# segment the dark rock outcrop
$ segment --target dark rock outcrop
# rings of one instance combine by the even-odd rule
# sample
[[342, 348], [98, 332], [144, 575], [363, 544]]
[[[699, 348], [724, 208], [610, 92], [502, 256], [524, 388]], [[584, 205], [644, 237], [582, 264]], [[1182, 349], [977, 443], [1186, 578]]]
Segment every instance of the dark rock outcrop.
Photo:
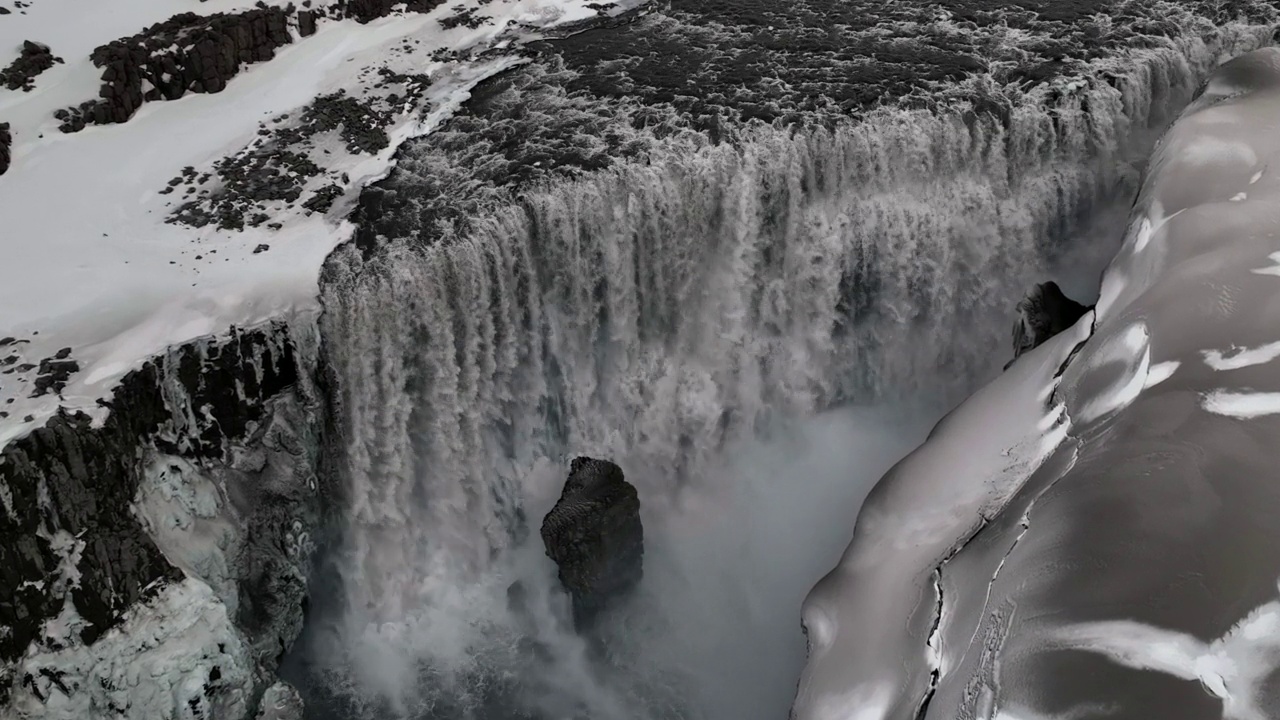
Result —
[[[1016, 306], [1017, 318], [1013, 327], [1013, 341], [1014, 359], [1042, 344], [1050, 338], [1075, 324], [1090, 309], [1066, 296], [1054, 281], [1037, 284]], [[1012, 359], [1005, 367], [1013, 363]]]
[[39, 397], [51, 392], [59, 395], [72, 375], [80, 370], [78, 362], [70, 358], [71, 348], [64, 348], [52, 357], [42, 359], [38, 367], [38, 372], [34, 382], [34, 390], [31, 397]]
[[125, 123], [145, 101], [178, 99], [188, 92], [213, 93], [222, 91], [244, 64], [263, 62], [273, 58], [277, 48], [293, 41], [288, 29], [290, 8], [264, 7], [238, 13], [204, 16], [193, 13], [182, 13], [146, 29], [137, 35], [119, 39], [95, 49], [91, 56], [93, 63], [103, 69], [100, 99], [57, 112], [64, 132], [78, 131], [88, 124]]
[[11, 155], [12, 135], [10, 131], [9, 123], [0, 123], [0, 175], [3, 175], [9, 168], [11, 161]]
[[64, 62], [61, 58], [54, 56], [49, 47], [42, 43], [25, 40], [19, 55], [10, 65], [0, 72], [0, 84], [10, 90], [18, 90], [29, 91], [34, 89], [34, 80], [37, 76], [57, 63]]
[[575, 623], [580, 627], [586, 626], [610, 602], [634, 588], [642, 578], [643, 531], [639, 513], [640, 505], [636, 489], [625, 481], [622, 469], [611, 461], [582, 457], [572, 460], [570, 473], [559, 500], [543, 520], [541, 534], [547, 553], [558, 565], [560, 583], [571, 594]]
[[90, 59], [103, 70], [99, 98], [56, 112], [62, 132], [76, 132], [91, 124], [125, 123], [145, 101], [178, 99], [189, 92], [220, 93], [244, 65], [272, 60], [277, 49], [294, 41], [289, 29], [295, 23], [301, 38], [315, 34], [320, 19], [353, 19], [362, 24], [387, 15], [397, 4], [404, 4], [409, 12], [428, 12], [440, 4], [441, 0], [352, 0], [317, 9], [297, 10], [292, 4], [282, 7], [264, 5], [237, 13], [218, 13], [208, 16], [189, 12], [178, 14], [133, 36], [118, 39], [95, 49]]
[[[100, 401], [110, 412], [97, 428], [86, 413], [61, 411], [43, 427], [6, 445], [0, 453], [0, 610], [0, 710], [4, 709], [15, 678], [6, 677], [48, 620], [62, 613], [68, 596], [85, 624], [79, 638], [88, 645], [117, 624], [132, 606], [189, 573], [159, 542], [137, 507], [139, 489], [161, 457], [217, 481], [228, 493], [226, 514], [239, 522], [240, 555], [254, 555], [253, 563], [232, 556], [228, 592], [239, 594], [237, 623], [261, 664], [269, 670], [300, 627], [305, 578], [257, 548], [280, 548], [300, 566], [306, 563], [307, 527], [299, 522], [315, 503], [316, 428], [307, 426], [322, 414], [306, 410], [315, 401], [307, 359], [300, 357], [285, 325], [277, 323], [259, 330], [232, 332], [231, 338], [197, 340], [150, 360], [121, 380], [110, 401]], [[66, 352], [48, 362], [66, 362]]]

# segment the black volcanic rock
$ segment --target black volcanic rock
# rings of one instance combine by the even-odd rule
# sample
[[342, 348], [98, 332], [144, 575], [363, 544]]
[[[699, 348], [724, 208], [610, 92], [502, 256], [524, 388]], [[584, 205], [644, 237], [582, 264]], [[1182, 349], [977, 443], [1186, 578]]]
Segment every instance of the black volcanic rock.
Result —
[[44, 359], [40, 362], [38, 374], [34, 382], [35, 389], [31, 397], [39, 397], [51, 392], [60, 394], [72, 375], [80, 370], [79, 364], [74, 360], [69, 359], [71, 348], [64, 348], [53, 357]]
[[180, 13], [133, 36], [119, 39], [95, 49], [91, 56], [93, 63], [103, 69], [100, 99], [58, 112], [64, 132], [79, 131], [88, 123], [103, 124], [126, 122], [145, 101], [178, 99], [188, 92], [219, 93], [244, 65], [271, 60], [277, 48], [293, 42], [288, 30], [288, 9], [276, 7], [263, 7], [238, 13], [204, 16], [193, 13]]
[[1066, 296], [1055, 282], [1049, 281], [1035, 286], [1016, 307], [1017, 318], [1013, 328], [1013, 341], [1014, 359], [1042, 344], [1050, 338], [1075, 324], [1089, 309]]
[[316, 15], [313, 11], [306, 10], [298, 12], [297, 16], [299, 35], [304, 38], [315, 34], [317, 28]]
[[639, 514], [640, 504], [636, 489], [625, 480], [621, 467], [609, 461], [579, 456], [572, 461], [570, 473], [559, 500], [543, 520], [541, 534], [547, 553], [558, 565], [560, 582], [572, 597], [575, 623], [580, 627], [587, 625], [608, 603], [633, 589], [642, 578], [643, 530]]
[[12, 135], [9, 128], [9, 123], [0, 123], [0, 175], [3, 175], [9, 168], [11, 161], [11, 153]]
[[[323, 10], [298, 10], [291, 4], [284, 7], [260, 5], [242, 12], [205, 15], [189, 12], [179, 14], [129, 37], [120, 38], [95, 49], [91, 56], [95, 66], [103, 68], [99, 98], [56, 112], [62, 132], [76, 132], [91, 124], [125, 123], [145, 101], [178, 99], [189, 92], [220, 93], [245, 65], [273, 60], [277, 49], [294, 41], [288, 29], [295, 18], [300, 37], [314, 35]], [[403, 3], [409, 12], [430, 12], [441, 0], [353, 0], [331, 6], [332, 19], [353, 19], [362, 24], [389, 14], [393, 7]]]
[[29, 91], [34, 89], [33, 79], [56, 63], [64, 62], [61, 58], [54, 56], [48, 46], [42, 43], [26, 40], [23, 44], [20, 54], [9, 66], [0, 72], [0, 84], [10, 90], [18, 90]]

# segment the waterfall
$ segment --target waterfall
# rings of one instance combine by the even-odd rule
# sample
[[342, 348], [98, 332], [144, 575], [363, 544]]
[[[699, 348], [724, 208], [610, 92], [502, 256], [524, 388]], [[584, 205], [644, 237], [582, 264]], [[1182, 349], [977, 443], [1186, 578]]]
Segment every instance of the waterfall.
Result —
[[597, 718], [643, 717], [626, 693], [644, 693], [651, 717], [699, 717], [697, 708], [672, 710], [656, 687], [681, 681], [649, 674], [620, 696], [588, 687], [590, 647], [543, 629], [530, 630], [508, 607], [507, 588], [530, 564], [549, 575], [536, 540], [525, 542], [563, 481], [567, 453], [614, 458], [638, 487], [647, 520], [697, 509], [701, 500], [723, 490], [723, 454], [784, 422], [837, 406], [925, 398], [949, 404], [995, 373], [1009, 356], [1011, 310], [1029, 285], [1070, 264], [1099, 270], [1120, 235], [1082, 247], [1065, 245], [1089, 216], [1132, 199], [1139, 163], [1153, 138], [1218, 60], [1269, 41], [1261, 30], [1228, 28], [1216, 37], [1187, 39], [1136, 55], [1085, 80], [1040, 87], [1017, 101], [1003, 121], [967, 112], [884, 109], [834, 129], [755, 129], [730, 144], [690, 147], [673, 142], [649, 157], [525, 192], [517, 202], [475, 219], [468, 235], [444, 243], [418, 238], [393, 240], [369, 259], [350, 246], [331, 257], [323, 284], [325, 361], [335, 380], [342, 530], [333, 552], [342, 597], [324, 651], [380, 712], [416, 717], [482, 717], [489, 694], [538, 693], [513, 669], [531, 665], [519, 638], [536, 635], [573, 688], [577, 710]]

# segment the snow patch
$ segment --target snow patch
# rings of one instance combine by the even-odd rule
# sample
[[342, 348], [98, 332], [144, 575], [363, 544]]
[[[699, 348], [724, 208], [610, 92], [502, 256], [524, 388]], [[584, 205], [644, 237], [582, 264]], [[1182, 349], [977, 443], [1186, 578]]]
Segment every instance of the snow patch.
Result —
[[1103, 344], [1089, 359], [1089, 367], [1085, 367], [1085, 372], [1116, 364], [1124, 365], [1124, 372], [1115, 380], [1089, 398], [1081, 409], [1073, 413], [1073, 419], [1079, 424], [1086, 424], [1115, 413], [1131, 404], [1139, 395], [1146, 385], [1150, 370], [1150, 335], [1145, 323], [1138, 322], [1131, 325], [1123, 331], [1107, 339]]
[[1143, 218], [1141, 222], [1134, 241], [1134, 252], [1140, 252], [1146, 247], [1150, 240], [1153, 233], [1152, 224], [1148, 218]]
[[1151, 365], [1149, 369], [1147, 378], [1143, 388], [1144, 390], [1155, 386], [1170, 378], [1177, 370], [1181, 366], [1181, 361], [1171, 360]]
[[1066, 646], [1103, 654], [1119, 664], [1137, 669], [1157, 671], [1183, 679], [1199, 681], [1206, 691], [1223, 701], [1223, 720], [1268, 720], [1271, 716], [1261, 702], [1265, 682], [1280, 666], [1280, 600], [1273, 600], [1256, 608], [1238, 622], [1219, 639], [1206, 643], [1189, 634], [1157, 627], [1131, 620], [1091, 622], [1068, 626], [1055, 632], [1055, 640]]
[[1205, 364], [1216, 371], [1228, 371], [1253, 366], [1270, 362], [1280, 356], [1280, 342], [1274, 342], [1253, 348], [1244, 348], [1233, 346], [1228, 351], [1208, 350], [1202, 352]]
[[1203, 394], [1202, 399], [1202, 407], [1207, 411], [1215, 414], [1242, 419], [1249, 419], [1271, 415], [1280, 414], [1280, 392], [1256, 392], [1221, 390], [1216, 390]]
[[1272, 261], [1274, 265], [1268, 267], [1252, 269], [1251, 272], [1256, 274], [1280, 276], [1280, 252], [1276, 252], [1268, 255], [1268, 259]]
[[1241, 202], [1247, 200], [1247, 193], [1243, 192], [1240, 192], [1230, 198], [1230, 202]]

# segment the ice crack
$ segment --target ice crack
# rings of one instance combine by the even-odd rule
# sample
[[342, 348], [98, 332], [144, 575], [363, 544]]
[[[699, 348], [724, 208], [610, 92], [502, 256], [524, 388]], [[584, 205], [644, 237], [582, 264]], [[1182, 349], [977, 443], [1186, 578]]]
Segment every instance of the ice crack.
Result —
[[931, 667], [929, 684], [925, 691], [915, 714], [915, 720], [924, 720], [939, 683], [941, 675], [942, 649], [941, 622], [944, 609], [944, 594], [942, 586], [942, 567], [960, 550], [958, 548], [941, 561], [932, 574], [932, 579], [936, 598], [934, 618], [930, 633], [926, 643], [928, 651], [927, 656], [927, 661]]

